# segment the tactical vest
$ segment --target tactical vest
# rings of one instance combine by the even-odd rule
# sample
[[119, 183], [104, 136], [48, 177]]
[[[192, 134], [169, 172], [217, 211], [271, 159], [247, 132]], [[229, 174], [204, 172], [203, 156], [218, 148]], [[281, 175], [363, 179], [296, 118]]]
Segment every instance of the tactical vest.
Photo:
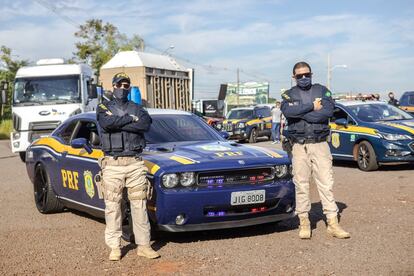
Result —
[[[315, 142], [324, 141], [330, 132], [329, 123], [328, 119], [325, 123], [310, 123], [300, 118], [288, 118], [288, 136], [294, 141], [300, 142], [306, 140], [314, 140]], [[313, 103], [316, 98], [323, 98], [326, 92], [326, 88], [318, 84], [313, 84], [311, 88], [307, 91], [303, 90], [296, 86], [285, 92], [289, 94], [290, 100], [293, 104], [298, 103], [308, 104], [309, 103]]]
[[[146, 145], [145, 138], [143, 133], [133, 133], [125, 131], [108, 132], [101, 128], [101, 137], [102, 149], [106, 155], [117, 156], [136, 156], [142, 152]], [[114, 100], [105, 103], [105, 105], [112, 114], [118, 116], [122, 116], [126, 114], [140, 116], [140, 110], [142, 107], [137, 105], [132, 102], [127, 102], [123, 104], [118, 103]]]

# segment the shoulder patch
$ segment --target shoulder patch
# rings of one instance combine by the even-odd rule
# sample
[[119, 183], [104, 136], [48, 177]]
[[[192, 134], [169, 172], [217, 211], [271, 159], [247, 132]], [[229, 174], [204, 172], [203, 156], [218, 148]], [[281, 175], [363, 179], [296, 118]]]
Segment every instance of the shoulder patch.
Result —
[[281, 94], [282, 98], [283, 98], [287, 100], [290, 100], [290, 98], [286, 90], [283, 94], [282, 92], [282, 96]]
[[326, 97], [331, 97], [332, 95], [332, 94], [328, 89], [325, 94]]
[[100, 107], [105, 110], [109, 110], [108, 109], [102, 102], [100, 105], [99, 103], [99, 107]]

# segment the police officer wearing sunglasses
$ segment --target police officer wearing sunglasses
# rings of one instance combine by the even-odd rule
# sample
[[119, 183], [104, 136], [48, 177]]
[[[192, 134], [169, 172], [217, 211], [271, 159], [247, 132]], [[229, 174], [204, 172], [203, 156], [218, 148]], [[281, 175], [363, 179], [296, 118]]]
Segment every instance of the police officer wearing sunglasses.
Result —
[[124, 73], [118, 73], [113, 78], [113, 96], [111, 100], [97, 106], [97, 118], [100, 129], [102, 149], [105, 157], [99, 160], [102, 171], [102, 181], [101, 186], [105, 203], [105, 218], [106, 222], [105, 241], [111, 250], [109, 260], [118, 262], [121, 258], [122, 211], [121, 204], [123, 191], [126, 187], [130, 205], [135, 241], [138, 246], [137, 255], [149, 258], [156, 258], [160, 255], [150, 247], [150, 226], [146, 206], [146, 200], [150, 195], [150, 186], [146, 177], [147, 169], [140, 155], [146, 144], [144, 134], [150, 127], [152, 121], [147, 111], [142, 106], [127, 100], [130, 92], [130, 78]]
[[327, 218], [327, 233], [338, 238], [349, 238], [350, 234], [342, 229], [339, 225], [337, 216], [338, 210], [333, 194], [333, 180], [332, 157], [329, 146], [327, 142], [330, 132], [329, 125], [329, 118], [333, 116], [334, 104], [331, 96], [331, 92], [325, 87], [319, 84], [312, 84], [312, 74], [310, 65], [305, 62], [297, 62], [293, 68], [293, 77], [297, 85], [286, 91], [282, 96], [283, 100], [281, 106], [282, 113], [287, 118], [288, 124], [288, 138], [292, 145], [292, 154], [293, 180], [295, 184], [296, 194], [296, 212], [299, 218], [300, 223], [299, 230], [299, 237], [302, 239], [311, 239], [311, 233], [310, 222], [308, 216], [311, 207], [309, 193], [310, 178], [313, 177], [317, 187], [321, 201], [324, 213]]

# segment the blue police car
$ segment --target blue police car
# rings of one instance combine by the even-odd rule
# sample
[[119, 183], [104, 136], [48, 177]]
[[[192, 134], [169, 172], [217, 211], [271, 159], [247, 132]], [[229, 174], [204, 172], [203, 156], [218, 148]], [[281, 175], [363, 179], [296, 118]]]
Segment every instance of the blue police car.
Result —
[[[241, 145], [226, 140], [215, 130], [198, 117], [190, 113], [179, 111], [150, 109], [149, 113], [154, 120], [149, 132], [145, 135], [148, 143], [142, 157], [149, 170], [148, 178], [152, 188], [152, 193], [148, 201], [149, 216], [152, 223], [160, 230], [176, 232], [238, 227], [273, 222], [289, 218], [293, 215], [294, 205], [294, 191], [289, 160], [284, 152], [257, 147]], [[34, 196], [37, 209], [42, 213], [58, 212], [66, 208], [77, 209], [99, 217], [104, 217], [104, 201], [97, 196], [96, 176], [99, 172], [98, 159], [104, 155], [101, 150], [95, 113], [83, 113], [70, 118], [57, 128], [50, 136], [38, 139], [28, 149], [26, 155], [26, 165], [28, 174], [34, 186]]]
[[357, 161], [359, 168], [364, 171], [370, 171], [378, 169], [379, 165], [383, 163], [400, 162], [414, 162], [414, 117], [398, 108], [384, 102], [374, 101], [337, 101], [333, 117], [330, 124], [331, 130], [331, 138], [330, 145], [332, 154], [334, 159], [343, 160], [353, 160]]

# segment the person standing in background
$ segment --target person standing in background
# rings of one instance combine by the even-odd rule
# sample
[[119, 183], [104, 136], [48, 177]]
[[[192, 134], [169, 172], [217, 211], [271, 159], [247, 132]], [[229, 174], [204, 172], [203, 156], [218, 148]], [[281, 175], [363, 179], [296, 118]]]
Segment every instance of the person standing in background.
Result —
[[275, 144], [280, 143], [280, 123], [281, 117], [280, 102], [278, 101], [276, 101], [275, 105], [272, 109], [271, 111], [272, 117], [272, 140], [273, 140], [272, 144]]

